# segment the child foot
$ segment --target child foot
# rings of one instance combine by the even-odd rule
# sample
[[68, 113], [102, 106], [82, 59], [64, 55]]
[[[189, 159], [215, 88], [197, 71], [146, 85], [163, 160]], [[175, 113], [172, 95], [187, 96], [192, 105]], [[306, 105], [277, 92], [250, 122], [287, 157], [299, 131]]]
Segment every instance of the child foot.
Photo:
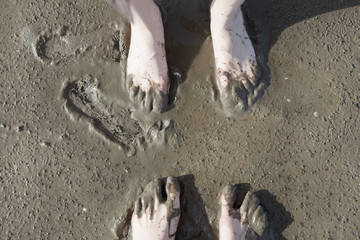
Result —
[[[131, 36], [129, 52], [127, 62], [127, 88], [129, 89], [131, 99], [136, 102], [143, 108], [149, 111], [160, 112], [164, 111], [168, 101], [169, 83], [168, 68], [166, 60], [164, 33], [162, 20], [159, 8], [152, 0], [134, 0], [130, 1], [122, 0], [107, 0], [127, 18], [131, 25]], [[120, 9], [125, 6], [128, 10], [128, 13], [124, 14], [124, 10]]]
[[246, 195], [239, 209], [235, 209], [234, 206], [237, 196], [236, 190], [234, 186], [226, 186], [223, 191], [220, 198], [221, 212], [219, 223], [219, 240], [242, 240], [249, 239], [250, 233], [253, 233], [257, 238], [261, 237], [261, 239], [273, 239], [270, 235], [269, 230], [269, 226], [267, 216], [262, 207], [257, 197], [253, 193], [249, 192]]
[[211, 8], [211, 32], [213, 44], [216, 68], [216, 81], [219, 92], [224, 108], [231, 112], [240, 112], [247, 109], [248, 105], [248, 94], [253, 92], [256, 85], [257, 65], [256, 57], [254, 49], [244, 25], [244, 21], [241, 6], [245, 0], [230, 0], [225, 2], [222, 0], [213, 0]]
[[133, 240], [174, 240], [176, 233], [178, 224], [180, 217], [180, 187], [175, 177], [168, 177], [165, 184], [161, 180], [153, 181], [146, 186], [144, 191], [135, 203], [135, 206], [131, 221], [133, 236]]

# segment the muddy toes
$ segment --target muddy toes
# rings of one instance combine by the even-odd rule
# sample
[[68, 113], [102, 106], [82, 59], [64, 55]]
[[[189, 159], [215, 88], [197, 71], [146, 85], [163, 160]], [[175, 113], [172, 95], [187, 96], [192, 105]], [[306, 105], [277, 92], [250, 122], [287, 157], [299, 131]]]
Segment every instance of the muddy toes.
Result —
[[[250, 228], [253, 232], [249, 232], [248, 236], [255, 236], [254, 232], [255, 233], [260, 237], [256, 239], [267, 239], [271, 240], [274, 239], [270, 230], [268, 219], [268, 217], [261, 204], [259, 200], [255, 195], [254, 193], [250, 192], [249, 191], [246, 195], [240, 208], [240, 213], [242, 216], [246, 215], [246, 219], [248, 223]], [[257, 238], [251, 237], [247, 239], [255, 239]]]
[[231, 116], [235, 116], [240, 114], [247, 110], [251, 106], [255, 103], [258, 98], [262, 95], [265, 88], [266, 88], [265, 84], [261, 81], [263, 74], [261, 67], [253, 67], [251, 70], [251, 74], [242, 73], [242, 74], [237, 76], [228, 72], [224, 71], [219, 72], [217, 84], [220, 91], [220, 98], [223, 110], [227, 115]]
[[[158, 179], [151, 182], [146, 186], [143, 192], [139, 198], [135, 201], [134, 206], [134, 210], [132, 220], [135, 225], [136, 221], [140, 221], [145, 218], [150, 220], [150, 222], [154, 220], [156, 224], [161, 224], [155, 221], [160, 221], [166, 216], [168, 224], [168, 228], [169, 240], [175, 237], [180, 216], [180, 188], [178, 182], [176, 178], [171, 176], [166, 179]], [[166, 207], [166, 212], [163, 211], [165, 205]]]
[[131, 86], [129, 90], [129, 95], [131, 100], [135, 100], [133, 99], [138, 96], [140, 88], [136, 86]]
[[146, 112], [151, 112], [160, 113], [164, 112], [168, 110], [168, 94], [163, 93], [157, 89], [151, 88], [150, 90], [146, 92], [142, 91], [140, 87], [134, 85], [130, 87], [129, 92], [130, 99], [132, 100], [135, 105], [136, 108], [140, 108]]
[[161, 180], [160, 178], [149, 183], [145, 188], [143, 192], [135, 202], [134, 207], [134, 214], [136, 214], [138, 218], [141, 218], [144, 214], [148, 214], [151, 219], [156, 212], [155, 208], [157, 204], [162, 203], [163, 203], [165, 199], [164, 199], [163, 195], [164, 189], [163, 190], [164, 185]]

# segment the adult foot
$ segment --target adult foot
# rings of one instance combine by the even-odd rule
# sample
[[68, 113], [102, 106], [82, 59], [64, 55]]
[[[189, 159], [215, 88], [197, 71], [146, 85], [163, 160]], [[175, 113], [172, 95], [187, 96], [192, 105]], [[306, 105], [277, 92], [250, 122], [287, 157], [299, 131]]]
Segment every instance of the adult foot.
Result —
[[[131, 99], [136, 102], [142, 107], [150, 111], [160, 112], [164, 111], [168, 102], [169, 83], [168, 68], [166, 58], [164, 35], [163, 24], [159, 8], [152, 0], [107, 0], [126, 17], [130, 23], [131, 27], [131, 36], [129, 52], [127, 62], [127, 81], [126, 86], [129, 90]], [[124, 7], [129, 10], [125, 14]]]
[[174, 240], [176, 233], [178, 224], [180, 217], [180, 187], [175, 177], [168, 177], [165, 184], [161, 179], [159, 179], [150, 183], [146, 186], [144, 191], [135, 203], [134, 210], [131, 221], [133, 237], [133, 240]]
[[224, 108], [231, 112], [240, 112], [247, 109], [248, 105], [248, 94], [252, 92], [256, 84], [257, 66], [255, 51], [244, 25], [243, 14], [241, 8], [244, 0], [213, 0], [211, 7], [211, 30], [216, 68], [216, 81], [219, 92]]
[[223, 191], [220, 198], [221, 212], [219, 223], [219, 240], [233, 240], [256, 239], [260, 237], [262, 239], [273, 239], [269, 231], [269, 226], [267, 216], [262, 207], [257, 197], [252, 192], [247, 192], [243, 201], [239, 209], [235, 209], [235, 203], [239, 201], [236, 190], [234, 186], [226, 186]]

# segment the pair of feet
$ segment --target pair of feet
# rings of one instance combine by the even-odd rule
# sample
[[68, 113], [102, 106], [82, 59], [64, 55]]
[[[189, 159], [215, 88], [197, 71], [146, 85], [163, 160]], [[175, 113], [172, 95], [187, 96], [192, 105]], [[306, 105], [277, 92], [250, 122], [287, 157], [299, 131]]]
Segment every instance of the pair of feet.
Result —
[[[145, 239], [154, 240], [174, 240], [176, 235], [177, 228], [180, 217], [180, 188], [176, 178], [172, 177], [168, 177], [165, 184], [160, 179], [152, 182], [146, 186], [144, 191], [134, 204], [134, 210], [131, 221], [133, 237], [133, 240], [141, 240]], [[219, 223], [219, 240], [244, 240], [250, 227], [254, 232], [260, 236], [264, 236], [268, 230], [268, 222], [266, 214], [256, 196], [250, 192], [247, 193], [239, 209], [234, 209], [235, 202], [238, 201], [235, 187], [230, 185], [223, 189], [220, 199], [220, 203], [221, 213]]]
[[[131, 25], [131, 37], [129, 53], [127, 63], [127, 70], [128, 86], [132, 100], [136, 101], [149, 110], [160, 112], [165, 110], [170, 86], [167, 62], [166, 57], [163, 25], [159, 9], [153, 0], [106, 0], [109, 2], [127, 18]], [[246, 96], [248, 92], [252, 92], [255, 85], [257, 67], [257, 63], [254, 48], [244, 26], [244, 21], [241, 6], [245, 0], [213, 0], [211, 7], [211, 31], [216, 68], [216, 84], [223, 103], [224, 107], [235, 110], [244, 110], [247, 105], [247, 101]]]

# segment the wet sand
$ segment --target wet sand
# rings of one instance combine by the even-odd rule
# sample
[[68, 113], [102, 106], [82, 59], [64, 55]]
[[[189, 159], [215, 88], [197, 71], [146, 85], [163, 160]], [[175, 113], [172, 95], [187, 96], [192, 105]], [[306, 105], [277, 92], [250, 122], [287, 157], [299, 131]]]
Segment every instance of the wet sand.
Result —
[[209, 29], [208, 1], [161, 1], [166, 15], [165, 27], [168, 61], [173, 83], [170, 110], [163, 114], [143, 114], [141, 110], [129, 104], [129, 98], [125, 88], [124, 72], [129, 34], [128, 26], [111, 7], [101, 1], [37, 1], [17, 2], [1, 2], [0, 95], [0, 220], [0, 231], [5, 239], [117, 239], [112, 229], [124, 220], [128, 209], [147, 183], [153, 179], [170, 175], [179, 176], [183, 192], [182, 205], [183, 212], [177, 239], [216, 239], [217, 227], [218, 199], [222, 187], [229, 183], [254, 191], [261, 200], [278, 239], [355, 239], [359, 237], [360, 147], [360, 77], [359, 4], [354, 0], [300, 3], [296, 1], [247, 1], [246, 7], [251, 35], [264, 62], [264, 82], [258, 98], [245, 114], [228, 118], [221, 110], [213, 89], [213, 77], [214, 67]]

